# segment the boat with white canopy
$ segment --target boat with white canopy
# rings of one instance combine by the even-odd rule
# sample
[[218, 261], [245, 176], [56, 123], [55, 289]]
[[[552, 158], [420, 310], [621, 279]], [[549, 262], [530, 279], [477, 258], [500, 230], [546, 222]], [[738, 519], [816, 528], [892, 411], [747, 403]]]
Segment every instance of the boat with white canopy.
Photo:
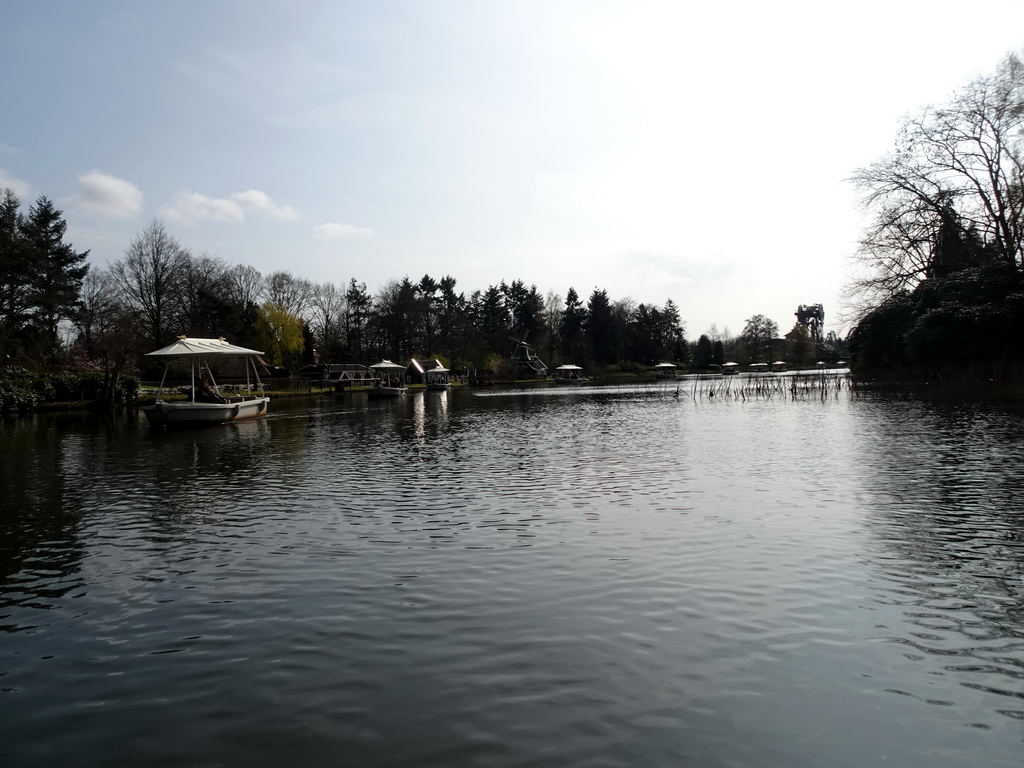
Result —
[[678, 378], [677, 367], [674, 363], [668, 362], [663, 362], [656, 364], [653, 368], [656, 379], [667, 379], [674, 380]]
[[370, 396], [377, 398], [397, 397], [405, 394], [406, 390], [403, 379], [405, 367], [385, 359], [369, 367], [377, 376], [374, 388], [370, 390]]
[[[187, 401], [168, 401], [163, 399], [167, 373], [166, 367], [155, 404], [141, 407], [151, 426], [212, 424], [264, 416], [268, 411], [269, 397], [262, 394], [262, 387], [256, 365], [262, 352], [230, 344], [225, 339], [193, 338], [179, 336], [175, 342], [145, 356], [167, 359], [168, 365], [175, 359], [186, 359], [190, 364], [191, 389]], [[228, 358], [238, 358], [244, 363], [246, 383], [241, 394], [229, 396], [221, 395], [209, 365], [209, 360], [223, 361]]]
[[439, 366], [426, 370], [424, 374], [425, 388], [429, 391], [445, 391], [451, 388], [450, 374], [450, 370], [443, 366]]
[[583, 374], [583, 370], [580, 366], [569, 364], [559, 366], [555, 369], [553, 375], [555, 384], [577, 384], [589, 381]]

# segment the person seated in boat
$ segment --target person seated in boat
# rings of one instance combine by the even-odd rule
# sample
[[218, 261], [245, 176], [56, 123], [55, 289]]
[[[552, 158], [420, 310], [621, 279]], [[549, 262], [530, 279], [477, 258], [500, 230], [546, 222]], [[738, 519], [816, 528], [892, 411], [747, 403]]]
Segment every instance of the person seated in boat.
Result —
[[196, 390], [195, 397], [195, 402], [214, 403], [224, 404], [228, 401], [216, 392], [211, 386], [207, 378], [202, 378]]

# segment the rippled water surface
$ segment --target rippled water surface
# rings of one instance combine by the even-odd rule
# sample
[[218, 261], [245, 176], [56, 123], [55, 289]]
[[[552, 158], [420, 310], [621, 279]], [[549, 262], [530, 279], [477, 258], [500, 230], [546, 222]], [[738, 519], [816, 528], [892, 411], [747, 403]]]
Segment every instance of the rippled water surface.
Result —
[[0, 758], [4, 765], [703, 766], [1014, 766], [1024, 765], [1024, 410], [1018, 405], [855, 397], [697, 400], [597, 388], [587, 391], [417, 393], [390, 403], [359, 396], [277, 402], [264, 422], [155, 434], [134, 418], [106, 422], [87, 416], [40, 416], [0, 424]]

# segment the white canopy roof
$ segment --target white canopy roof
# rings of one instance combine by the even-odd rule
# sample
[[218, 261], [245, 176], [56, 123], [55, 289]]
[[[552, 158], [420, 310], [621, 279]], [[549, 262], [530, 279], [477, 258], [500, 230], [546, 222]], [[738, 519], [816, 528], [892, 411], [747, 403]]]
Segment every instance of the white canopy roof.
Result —
[[671, 368], [673, 369], [677, 367], [674, 363], [668, 362], [663, 362], [655, 365], [654, 368], [657, 369], [664, 369]]
[[405, 370], [405, 366], [394, 363], [389, 360], [385, 359], [378, 363], [368, 367], [377, 370]]
[[584, 370], [579, 366], [571, 364], [566, 364], [562, 365], [555, 369], [557, 371], [579, 371]]
[[213, 339], [205, 338], [190, 338], [181, 335], [175, 342], [163, 348], [147, 354], [147, 356], [219, 356], [262, 355], [263, 352], [232, 345], [222, 338]]

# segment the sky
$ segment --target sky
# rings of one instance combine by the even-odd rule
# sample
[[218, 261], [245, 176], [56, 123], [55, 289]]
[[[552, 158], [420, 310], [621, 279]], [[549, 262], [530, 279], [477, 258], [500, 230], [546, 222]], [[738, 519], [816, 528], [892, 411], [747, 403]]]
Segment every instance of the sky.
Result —
[[354, 278], [374, 293], [392, 279], [452, 276], [465, 294], [516, 279], [563, 297], [572, 286], [584, 301], [596, 289], [658, 307], [673, 299], [691, 339], [712, 328], [738, 334], [749, 316], [765, 314], [787, 332], [799, 304], [824, 304], [826, 329], [844, 335], [845, 290], [866, 218], [848, 177], [890, 151], [902, 117], [946, 100], [971, 78], [992, 73], [1008, 52], [1024, 50], [1024, 0], [862, 0], [856, 3], [527, 0], [292, 0], [214, 0], [141, 3], [136, 0], [6, 0], [0, 30], [0, 63], [6, 73], [0, 108], [0, 187], [12, 188], [27, 208], [42, 194], [56, 203], [68, 221], [67, 239], [99, 269], [121, 258], [132, 239], [156, 218], [192, 253], [343, 286]]

